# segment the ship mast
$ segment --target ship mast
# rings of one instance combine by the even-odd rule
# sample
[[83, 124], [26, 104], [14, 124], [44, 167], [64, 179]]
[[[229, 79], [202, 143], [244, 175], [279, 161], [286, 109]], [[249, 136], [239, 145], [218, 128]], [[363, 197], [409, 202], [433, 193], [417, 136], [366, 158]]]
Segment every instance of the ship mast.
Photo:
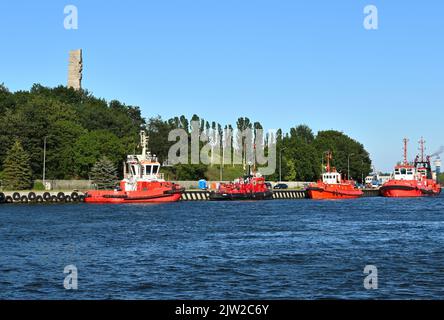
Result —
[[140, 141], [142, 149], [142, 155], [145, 157], [147, 154], [148, 138], [145, 131], [141, 130], [143, 131], [140, 131]]
[[408, 145], [409, 140], [406, 138], [403, 139], [404, 145], [404, 149], [403, 147], [404, 155], [404, 165], [407, 165], [408, 163], [407, 155]]
[[420, 144], [419, 150], [421, 153], [421, 162], [424, 162], [425, 146], [425, 142], [426, 142], [422, 136], [419, 142], [419, 146]]
[[332, 159], [332, 152], [330, 151], [328, 151], [326, 156], [327, 160], [326, 172], [331, 172], [330, 160]]

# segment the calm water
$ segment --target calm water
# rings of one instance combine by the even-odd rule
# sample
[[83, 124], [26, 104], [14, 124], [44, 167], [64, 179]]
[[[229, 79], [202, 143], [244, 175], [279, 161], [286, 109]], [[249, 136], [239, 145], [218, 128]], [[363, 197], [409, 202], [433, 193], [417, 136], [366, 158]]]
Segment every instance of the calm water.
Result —
[[[212, 202], [188, 202], [154, 205], [90, 205], [84, 204], [62, 205], [0, 205], [0, 299], [231, 299], [394, 298], [406, 299], [419, 298], [444, 298], [444, 198], [400, 199], [368, 198], [352, 201], [316, 201], [304, 200], [224, 203]], [[378, 267], [379, 289], [370, 291], [363, 288], [364, 266], [370, 264]], [[70, 291], [63, 289], [64, 267], [72, 264], [78, 268], [78, 291]]]

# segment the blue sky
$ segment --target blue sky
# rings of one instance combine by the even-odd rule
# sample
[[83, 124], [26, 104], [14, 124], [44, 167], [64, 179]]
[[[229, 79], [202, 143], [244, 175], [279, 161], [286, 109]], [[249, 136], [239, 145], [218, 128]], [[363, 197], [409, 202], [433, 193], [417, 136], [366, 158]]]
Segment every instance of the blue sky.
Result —
[[[30, 88], [33, 83], [54, 86], [66, 83], [68, 50], [80, 48], [84, 50], [84, 87], [97, 96], [140, 106], [145, 116], [161, 115], [167, 117], [183, 114], [190, 116], [194, 113], [223, 124], [234, 123], [239, 116], [247, 116], [262, 123], [266, 129], [282, 128], [286, 131], [295, 124], [306, 123], [316, 131], [324, 129], [337, 129], [364, 143], [378, 169], [387, 171], [401, 158], [402, 138], [407, 135], [411, 140], [411, 154], [416, 151], [416, 142], [423, 134], [431, 152], [444, 143], [443, 124], [444, 84], [444, 1], [306, 0], [197, 0], [117, 1], [49, 0], [43, 1], [7, 0], [0, 2], [0, 31], [2, 47], [0, 51], [0, 81], [13, 91]], [[371, 3], [379, 9], [379, 29], [370, 31], [363, 28], [363, 8]], [[79, 30], [64, 30], [64, 5], [75, 4], [79, 11]]]

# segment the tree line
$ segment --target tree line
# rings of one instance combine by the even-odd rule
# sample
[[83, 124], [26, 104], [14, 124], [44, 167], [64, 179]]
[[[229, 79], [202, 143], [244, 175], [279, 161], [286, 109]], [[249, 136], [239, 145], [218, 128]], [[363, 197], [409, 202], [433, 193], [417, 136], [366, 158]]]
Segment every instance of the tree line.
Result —
[[[161, 162], [167, 160], [169, 148], [176, 142], [168, 141], [168, 133], [174, 129], [181, 128], [190, 133], [191, 121], [199, 121], [201, 132], [216, 132], [222, 135], [223, 129], [262, 129], [262, 124], [243, 117], [239, 118], [235, 125], [222, 125], [214, 121], [208, 121], [194, 114], [190, 119], [183, 115], [167, 119], [156, 116], [144, 119], [138, 106], [127, 105], [115, 100], [109, 102], [94, 96], [86, 90], [77, 91], [63, 86], [48, 88], [35, 83], [29, 91], [10, 92], [4, 85], [0, 85], [0, 180], [7, 181], [18, 175], [18, 168], [23, 169], [28, 180], [27, 185], [34, 179], [41, 179], [43, 174], [44, 145], [46, 142], [46, 179], [90, 179], [93, 166], [104, 156], [115, 165], [120, 175], [122, 171], [122, 164], [127, 154], [133, 154], [139, 151], [139, 130], [147, 130], [149, 137], [149, 149], [158, 156]], [[340, 171], [345, 172], [349, 154], [351, 175], [358, 180], [370, 172], [371, 164], [369, 154], [360, 143], [340, 132], [331, 130], [318, 132], [316, 136], [308, 126], [301, 125], [291, 129], [288, 134], [278, 130], [276, 136], [278, 163], [281, 163], [282, 180], [296, 180], [309, 181], [317, 179], [322, 169], [323, 152], [330, 149], [335, 155], [334, 164]], [[209, 165], [197, 164], [181, 164], [165, 169], [173, 180], [193, 180], [203, 178], [215, 179]], [[268, 177], [271, 180], [279, 180], [279, 164], [276, 173]], [[237, 165], [237, 172], [242, 172], [243, 168]]]

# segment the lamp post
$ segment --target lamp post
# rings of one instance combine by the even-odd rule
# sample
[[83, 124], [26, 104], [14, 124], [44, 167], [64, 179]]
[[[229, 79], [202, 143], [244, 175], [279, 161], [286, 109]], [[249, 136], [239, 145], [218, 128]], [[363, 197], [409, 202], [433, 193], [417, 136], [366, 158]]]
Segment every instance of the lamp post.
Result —
[[364, 163], [362, 158], [361, 161], [361, 184], [364, 185], [364, 180], [363, 169]]
[[279, 182], [282, 182], [281, 172], [282, 166], [281, 168], [282, 162], [282, 151], [283, 151], [287, 148], [281, 148], [280, 151], [280, 157], [279, 172]]
[[46, 171], [45, 173], [46, 169], [46, 144], [47, 136], [45, 136], [44, 139], [44, 147], [43, 164], [43, 184], [46, 189], [45, 185]]
[[348, 155], [348, 171], [347, 169], [348, 180], [350, 180], [350, 157], [356, 154], [352, 153]]

